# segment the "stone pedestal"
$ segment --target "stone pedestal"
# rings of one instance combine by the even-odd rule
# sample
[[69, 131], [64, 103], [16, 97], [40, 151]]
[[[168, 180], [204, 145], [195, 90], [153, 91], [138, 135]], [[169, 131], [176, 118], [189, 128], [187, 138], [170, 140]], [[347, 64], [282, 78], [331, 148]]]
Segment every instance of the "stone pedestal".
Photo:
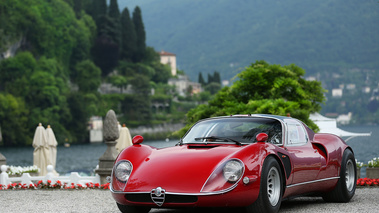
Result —
[[6, 160], [5, 156], [3, 156], [0, 152], [0, 167], [2, 165], [6, 165]]
[[117, 140], [119, 136], [118, 123], [116, 116], [113, 110], [109, 110], [107, 114], [104, 122], [103, 129], [103, 134], [105, 142], [107, 146], [107, 150], [105, 152], [99, 159], [99, 168], [94, 171], [98, 174], [99, 174], [100, 178], [100, 183], [103, 184], [107, 183], [106, 177], [111, 176], [111, 174], [114, 162], [116, 160], [118, 153], [116, 150], [115, 146], [117, 142], [115, 141]]
[[103, 155], [99, 158], [99, 168], [94, 171], [98, 174], [99, 174], [101, 184], [103, 184], [107, 183], [107, 179], [106, 181], [107, 176], [111, 176], [111, 174], [115, 159], [117, 158], [117, 152], [115, 146], [117, 142], [113, 141], [106, 141], [107, 149]]
[[372, 179], [379, 179], [379, 167], [372, 168], [368, 167], [367, 169], [366, 167], [366, 177]]

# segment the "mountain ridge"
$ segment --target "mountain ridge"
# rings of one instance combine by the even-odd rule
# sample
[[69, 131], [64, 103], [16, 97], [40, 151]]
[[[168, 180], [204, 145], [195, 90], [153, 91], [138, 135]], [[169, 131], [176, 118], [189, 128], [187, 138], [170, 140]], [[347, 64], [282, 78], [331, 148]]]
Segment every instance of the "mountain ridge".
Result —
[[230, 79], [247, 66], [257, 60], [265, 60], [270, 63], [286, 65], [294, 63], [305, 69], [308, 75], [313, 75], [319, 72], [335, 70], [356, 68], [365, 69], [379, 69], [379, 60], [375, 60], [379, 54], [379, 28], [375, 27], [379, 18], [379, 5], [377, 1], [371, 0], [360, 2], [351, 0], [341, 1], [328, 0], [322, 1], [298, 0], [279, 1], [273, 0], [264, 1], [260, 0], [251, 1], [241, 0], [232, 1], [224, 0], [209, 0], [205, 1], [193, 0], [169, 0], [161, 1], [147, 0], [141, 1], [132, 0], [128, 1], [119, 1], [120, 9], [127, 7], [131, 11], [137, 4], [141, 8], [147, 34], [147, 45], [151, 46], [158, 50], [164, 50], [177, 54], [178, 67], [186, 72], [192, 80], [196, 80], [199, 72], [205, 74], [220, 71], [222, 79]]

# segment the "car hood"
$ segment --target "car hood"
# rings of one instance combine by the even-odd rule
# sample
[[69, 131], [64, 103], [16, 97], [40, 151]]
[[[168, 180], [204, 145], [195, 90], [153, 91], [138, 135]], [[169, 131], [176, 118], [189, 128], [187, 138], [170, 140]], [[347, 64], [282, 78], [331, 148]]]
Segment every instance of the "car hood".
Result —
[[[160, 187], [171, 193], [199, 193], [207, 180], [220, 163], [228, 159], [236, 152], [241, 149], [241, 146], [231, 145], [206, 145], [183, 145], [161, 149], [157, 149], [153, 148], [145, 158], [135, 162], [131, 159], [133, 166], [133, 171], [128, 181], [127, 186], [125, 189], [126, 192], [149, 192], [153, 189]], [[137, 149], [134, 149], [134, 154], [138, 155], [138, 147]], [[139, 149], [143, 149], [147, 147], [141, 146]]]

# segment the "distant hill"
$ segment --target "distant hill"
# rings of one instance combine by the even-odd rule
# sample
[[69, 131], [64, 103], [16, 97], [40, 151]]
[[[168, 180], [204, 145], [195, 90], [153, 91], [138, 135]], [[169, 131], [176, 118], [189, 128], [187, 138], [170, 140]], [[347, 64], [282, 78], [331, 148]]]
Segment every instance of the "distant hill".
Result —
[[379, 4], [377, 0], [324, 0], [320, 1], [308, 0], [288, 0], [284, 1], [274, 0], [173, 0], [120, 0], [119, 5], [120, 9], [127, 7], [131, 12], [138, 3], [142, 11], [143, 18], [147, 35], [147, 45], [154, 47], [158, 51], [163, 50], [177, 54], [178, 65], [179, 69], [184, 70], [193, 80], [197, 81], [198, 73], [202, 72], [204, 76], [215, 71], [220, 71], [222, 79], [230, 79], [251, 63], [257, 60], [265, 60], [270, 63], [286, 65], [293, 62], [306, 70], [308, 75], [318, 72], [337, 70], [344, 68], [356, 68], [379, 69]]

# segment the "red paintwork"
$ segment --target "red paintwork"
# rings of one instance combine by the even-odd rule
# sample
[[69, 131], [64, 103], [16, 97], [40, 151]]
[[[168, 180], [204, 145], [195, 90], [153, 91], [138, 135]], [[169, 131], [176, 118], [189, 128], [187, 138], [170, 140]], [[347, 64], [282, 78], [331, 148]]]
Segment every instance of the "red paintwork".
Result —
[[[209, 144], [183, 145], [161, 149], [139, 144], [143, 138], [138, 137], [133, 139], [133, 145], [121, 152], [116, 161], [129, 160], [133, 165], [133, 171], [126, 185], [119, 182], [113, 177], [111, 187], [113, 188], [112, 195], [116, 202], [125, 205], [142, 205], [157, 207], [155, 203], [145, 203], [131, 202], [125, 199], [125, 193], [149, 193], [153, 188], [162, 187], [168, 193], [187, 194], [196, 195], [199, 199], [194, 203], [164, 203], [162, 207], [221, 206], [246, 206], [252, 204], [258, 197], [260, 186], [260, 175], [264, 160], [270, 155], [274, 157], [281, 163], [285, 186], [283, 197], [288, 197], [313, 192], [326, 192], [334, 189], [338, 179], [330, 180], [303, 185], [293, 185], [319, 179], [332, 178], [338, 176], [340, 171], [340, 164], [344, 150], [349, 148], [343, 140], [336, 136], [329, 134], [316, 134], [303, 124], [308, 132], [309, 141], [303, 146], [278, 146], [268, 143], [260, 142], [243, 146], [231, 144]], [[208, 186], [203, 188], [211, 174], [224, 162], [230, 159], [239, 159], [244, 163], [245, 169], [243, 176], [237, 183], [234, 189], [222, 193], [210, 194], [211, 190], [217, 191], [226, 189], [234, 185], [226, 182], [222, 183], [218, 186]], [[291, 174], [286, 174], [285, 164], [279, 159], [289, 157], [291, 164]], [[267, 141], [267, 134], [259, 134], [259, 141]], [[242, 178], [248, 176], [251, 182], [247, 185], [242, 182]], [[119, 190], [122, 192], [114, 192]]]
[[139, 144], [143, 142], [143, 137], [141, 135], [137, 135], [133, 137], [132, 142], [134, 144]]
[[259, 133], [256, 137], [257, 141], [260, 142], [266, 142], [268, 139], [268, 135], [265, 133]]

